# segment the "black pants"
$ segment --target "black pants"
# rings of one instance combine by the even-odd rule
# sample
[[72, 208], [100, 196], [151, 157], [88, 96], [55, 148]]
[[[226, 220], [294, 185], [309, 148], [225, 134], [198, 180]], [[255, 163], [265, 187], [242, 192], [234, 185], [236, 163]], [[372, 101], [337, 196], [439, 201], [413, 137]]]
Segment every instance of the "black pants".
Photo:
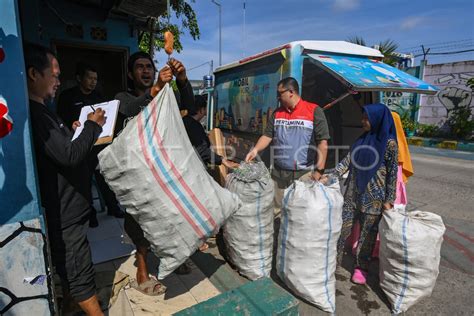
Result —
[[91, 250], [87, 238], [88, 218], [78, 223], [69, 226], [65, 228], [50, 228], [48, 232], [51, 249], [52, 260], [57, 272], [61, 279], [63, 289], [67, 290], [76, 302], [84, 301], [90, 298], [96, 293], [95, 276], [91, 255]]
[[124, 223], [124, 227], [125, 231], [129, 237], [130, 237], [136, 247], [144, 247], [148, 248], [150, 245], [149, 241], [144, 237], [144, 233], [140, 226], [139, 225], [131, 215], [125, 212]]
[[114, 211], [119, 208], [118, 207], [118, 202], [114, 193], [110, 188], [102, 175], [99, 170], [94, 170], [94, 173], [98, 189], [99, 190], [102, 197], [103, 197], [109, 213]]
[[[88, 164], [90, 172], [91, 184], [92, 182], [92, 177], [94, 174], [96, 181], [98, 190], [104, 200], [108, 210], [108, 212], [114, 212], [118, 207], [118, 202], [114, 193], [110, 188], [106, 182], [104, 178], [100, 172], [100, 170], [96, 169], [98, 165], [99, 161], [98, 162], [97, 154], [105, 147], [99, 146], [101, 148], [94, 148], [88, 159]], [[91, 216], [95, 216], [97, 214], [91, 214]]]

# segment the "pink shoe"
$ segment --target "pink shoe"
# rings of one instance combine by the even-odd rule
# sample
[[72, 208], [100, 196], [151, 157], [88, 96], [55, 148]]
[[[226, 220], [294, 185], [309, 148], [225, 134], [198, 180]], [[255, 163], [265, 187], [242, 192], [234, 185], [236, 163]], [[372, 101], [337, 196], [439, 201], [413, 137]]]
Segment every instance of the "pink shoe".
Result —
[[366, 280], [368, 273], [365, 271], [359, 268], [355, 268], [354, 271], [353, 275], [351, 279], [351, 280], [353, 283], [362, 285], [366, 284]]

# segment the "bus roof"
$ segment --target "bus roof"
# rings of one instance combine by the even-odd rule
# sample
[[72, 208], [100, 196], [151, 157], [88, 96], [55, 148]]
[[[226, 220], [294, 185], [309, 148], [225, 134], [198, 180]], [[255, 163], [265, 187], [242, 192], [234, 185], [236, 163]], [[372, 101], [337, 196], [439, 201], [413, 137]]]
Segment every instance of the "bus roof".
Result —
[[379, 50], [359, 45], [344, 41], [313, 41], [308, 40], [304, 41], [294, 41], [289, 43], [245, 58], [219, 67], [214, 71], [217, 72], [228, 69], [254, 61], [280, 52], [281, 50], [294, 47], [300, 45], [303, 50], [307, 50], [320, 52], [333, 53], [352, 55], [374, 57], [380, 58], [384, 57]]

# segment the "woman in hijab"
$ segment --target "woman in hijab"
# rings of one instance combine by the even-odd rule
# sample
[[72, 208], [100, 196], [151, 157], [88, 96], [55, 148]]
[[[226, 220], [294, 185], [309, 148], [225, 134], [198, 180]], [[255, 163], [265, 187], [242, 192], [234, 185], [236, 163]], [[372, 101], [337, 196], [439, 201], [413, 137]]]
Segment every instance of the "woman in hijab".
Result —
[[368, 267], [378, 231], [378, 225], [384, 211], [392, 209], [396, 196], [396, 189], [398, 160], [397, 137], [394, 122], [389, 108], [381, 103], [363, 106], [362, 128], [365, 132], [352, 146], [349, 154], [337, 165], [335, 173], [339, 178], [349, 170], [348, 186], [344, 196], [343, 217], [343, 224], [340, 238], [338, 242], [338, 263], [341, 264], [346, 239], [350, 236], [354, 221], [358, 221], [361, 229], [355, 256], [355, 266], [352, 281], [358, 284], [366, 284]]

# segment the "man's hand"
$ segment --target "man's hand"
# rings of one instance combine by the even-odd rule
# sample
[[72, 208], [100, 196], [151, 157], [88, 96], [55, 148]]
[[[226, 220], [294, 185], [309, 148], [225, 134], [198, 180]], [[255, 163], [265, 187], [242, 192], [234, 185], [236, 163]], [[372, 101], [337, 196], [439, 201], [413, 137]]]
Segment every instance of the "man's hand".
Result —
[[87, 119], [92, 121], [96, 123], [101, 126], [102, 126], [105, 124], [106, 120], [105, 111], [100, 108], [99, 108], [94, 111], [96, 112], [92, 112], [87, 115]]
[[312, 171], [311, 177], [314, 181], [318, 181], [320, 180], [322, 176], [319, 172], [315, 171], [313, 173]]
[[155, 97], [158, 93], [165, 85], [167, 83], [171, 81], [173, 77], [173, 72], [170, 67], [166, 66], [159, 71], [157, 83], [152, 87], [150, 91], [150, 96]]
[[394, 205], [391, 203], [387, 202], [383, 204], [383, 207], [384, 211], [389, 210], [391, 210], [392, 209]]
[[253, 148], [247, 155], [245, 159], [245, 163], [246, 161], [247, 163], [253, 160], [257, 157], [258, 153], [257, 149], [255, 148]]
[[327, 183], [329, 179], [328, 175], [324, 174], [326, 175], [322, 175], [319, 180], [320, 183], [325, 184]]
[[72, 125], [72, 128], [74, 132], [78, 127], [82, 126], [81, 125], [80, 121], [74, 121]]
[[224, 159], [226, 158], [222, 159], [222, 164], [226, 167], [230, 169], [234, 169], [239, 167], [241, 165], [237, 163], [226, 159]]
[[187, 79], [186, 70], [183, 64], [179, 61], [173, 58], [171, 58], [168, 62], [167, 64], [169, 65], [172, 71], [174, 76], [177, 78], [175, 79], [181, 83], [187, 82], [186, 81]]

